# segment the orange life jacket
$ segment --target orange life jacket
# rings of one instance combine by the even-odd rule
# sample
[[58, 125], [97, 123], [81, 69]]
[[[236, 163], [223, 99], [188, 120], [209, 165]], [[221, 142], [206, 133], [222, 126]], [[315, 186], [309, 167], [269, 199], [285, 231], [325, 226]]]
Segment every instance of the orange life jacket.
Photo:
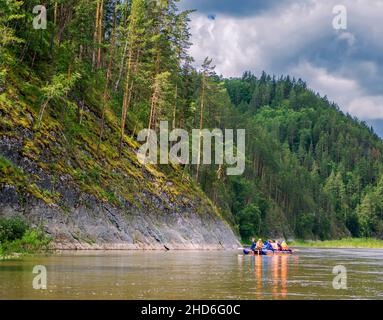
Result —
[[256, 248], [258, 249], [262, 249], [263, 247], [263, 242], [261, 241], [257, 241]]

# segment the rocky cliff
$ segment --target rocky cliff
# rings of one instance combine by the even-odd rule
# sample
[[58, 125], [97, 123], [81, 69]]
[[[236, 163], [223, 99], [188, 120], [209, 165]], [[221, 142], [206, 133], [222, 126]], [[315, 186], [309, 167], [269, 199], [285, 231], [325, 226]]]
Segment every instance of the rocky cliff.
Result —
[[41, 103], [38, 98], [41, 85], [37, 79], [26, 79], [24, 74], [15, 74], [0, 93], [0, 215], [21, 215], [35, 225], [41, 226], [53, 239], [53, 246], [62, 249], [231, 249], [238, 247], [238, 239], [232, 229], [219, 212], [180, 167], [143, 166], [138, 162], [135, 154], [138, 146], [133, 137], [126, 135], [121, 155], [118, 151], [118, 122], [113, 113], [106, 113], [104, 138], [98, 143], [100, 120], [99, 110], [73, 97], [66, 97], [50, 105], [41, 125], [35, 125]]

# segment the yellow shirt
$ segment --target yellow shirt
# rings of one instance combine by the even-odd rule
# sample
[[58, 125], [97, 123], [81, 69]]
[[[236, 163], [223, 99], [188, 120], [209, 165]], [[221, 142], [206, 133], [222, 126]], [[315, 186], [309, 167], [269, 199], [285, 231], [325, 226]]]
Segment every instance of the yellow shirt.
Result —
[[278, 246], [277, 243], [272, 243], [272, 246], [274, 250], [278, 250]]

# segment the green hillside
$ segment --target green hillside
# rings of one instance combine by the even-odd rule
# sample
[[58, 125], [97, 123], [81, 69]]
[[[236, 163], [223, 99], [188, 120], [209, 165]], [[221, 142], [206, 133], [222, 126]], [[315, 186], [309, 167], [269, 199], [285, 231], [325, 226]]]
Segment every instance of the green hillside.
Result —
[[244, 176], [230, 181], [228, 189], [232, 199], [230, 205], [239, 222], [242, 234], [248, 236], [258, 230], [259, 234], [268, 234], [274, 230], [283, 230], [302, 238], [334, 238], [348, 236], [374, 236], [381, 237], [383, 233], [383, 194], [382, 157], [383, 145], [381, 139], [364, 123], [342, 113], [338, 106], [311, 91], [303, 81], [282, 77], [277, 79], [264, 74], [257, 78], [249, 72], [240, 79], [225, 80], [225, 84], [238, 115], [237, 125], [246, 128], [248, 134], [247, 153], [248, 166]]

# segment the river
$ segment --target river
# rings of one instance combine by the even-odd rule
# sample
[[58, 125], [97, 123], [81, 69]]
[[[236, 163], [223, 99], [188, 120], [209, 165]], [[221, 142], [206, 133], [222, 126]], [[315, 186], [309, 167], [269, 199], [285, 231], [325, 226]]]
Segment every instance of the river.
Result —
[[[238, 252], [228, 251], [170, 251], [166, 252], [156, 251], [70, 251], [44, 256], [30, 256], [17, 259], [0, 261], [0, 299], [383, 299], [383, 250], [371, 249], [309, 249], [301, 248], [296, 254], [288, 256], [244, 256]], [[31, 272], [36, 265], [45, 266], [47, 273], [47, 288], [43, 290], [33, 289], [32, 282], [36, 275]], [[335, 281], [343, 285], [343, 289], [335, 289], [333, 285], [333, 267], [343, 265], [347, 273], [345, 279]]]

